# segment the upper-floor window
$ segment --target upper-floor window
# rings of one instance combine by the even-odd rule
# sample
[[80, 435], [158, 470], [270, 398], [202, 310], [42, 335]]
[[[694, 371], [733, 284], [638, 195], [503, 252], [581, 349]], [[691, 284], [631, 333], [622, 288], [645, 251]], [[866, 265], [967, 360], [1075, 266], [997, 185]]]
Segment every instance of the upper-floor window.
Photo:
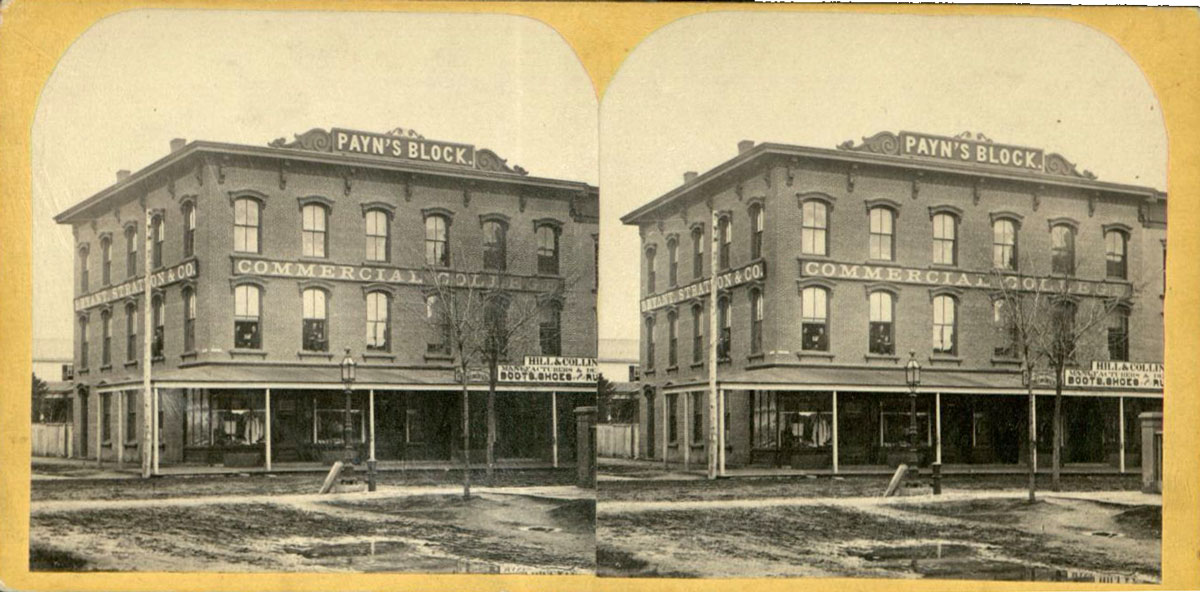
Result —
[[732, 236], [731, 224], [731, 220], [729, 216], [724, 216], [719, 219], [718, 226], [718, 235], [720, 239], [718, 257], [719, 255], [719, 265], [720, 269], [727, 269], [730, 265], [730, 253]]
[[78, 330], [80, 345], [80, 350], [79, 367], [87, 370], [89, 362], [89, 337], [88, 333], [89, 325], [89, 318], [85, 315], [78, 318]]
[[1064, 224], [1056, 224], [1051, 229], [1052, 273], [1067, 275], [1073, 275], [1075, 270], [1075, 248], [1074, 244], [1075, 232], [1072, 227]]
[[195, 206], [193, 203], [189, 202], [184, 204], [182, 211], [184, 224], [183, 245], [183, 249], [184, 257], [190, 257], [194, 254], [195, 244], [196, 221]]
[[648, 370], [654, 370], [655, 366], [655, 342], [656, 338], [655, 331], [655, 319], [652, 315], [644, 318], [644, 328], [646, 339], [646, 354], [645, 368]]
[[667, 240], [668, 264], [668, 285], [673, 287], [678, 285], [678, 242], [674, 237]]
[[1106, 258], [1106, 275], [1110, 278], [1127, 279], [1127, 236], [1125, 232], [1120, 230], [1108, 230], [1105, 234]]
[[559, 228], [555, 225], [543, 223], [538, 226], [536, 235], [537, 243], [537, 258], [539, 274], [555, 275], [559, 274]]
[[323, 352], [328, 350], [327, 319], [328, 315], [327, 302], [327, 294], [324, 290], [316, 288], [309, 288], [302, 291], [303, 320], [302, 325], [302, 350]]
[[389, 216], [386, 211], [374, 209], [366, 211], [364, 216], [365, 236], [365, 260], [373, 262], [386, 262], [389, 258], [389, 243], [390, 233]]
[[366, 294], [366, 346], [368, 350], [387, 351], [390, 347], [389, 298], [385, 292], [374, 291]]
[[102, 338], [102, 367], [107, 367], [111, 365], [111, 339], [112, 335], [111, 310], [105, 310], [101, 312]]
[[702, 362], [705, 348], [703, 341], [704, 337], [703, 322], [703, 309], [701, 305], [697, 303], [691, 307], [692, 327], [692, 363], [697, 364]]
[[502, 296], [489, 298], [484, 307], [485, 349], [488, 355], [494, 356], [496, 360], [503, 362], [508, 359], [508, 348], [512, 335], [509, 331], [508, 318], [508, 312], [509, 300]]
[[433, 330], [429, 333], [430, 337], [427, 343], [427, 353], [446, 355], [450, 353], [451, 343], [451, 319], [448, 310], [443, 308], [439, 297], [435, 294], [430, 294], [425, 297], [426, 313], [426, 322]]
[[485, 269], [503, 272], [506, 268], [506, 226], [503, 222], [496, 220], [488, 220], [483, 222], [483, 265]]
[[893, 355], [895, 351], [893, 318], [894, 312], [894, 299], [891, 293], [884, 291], [874, 291], [869, 294], [869, 353], [883, 355]]
[[678, 363], [678, 318], [676, 310], [670, 310], [667, 315], [668, 325], [668, 368], [676, 367]]
[[762, 256], [762, 248], [764, 228], [764, 216], [762, 204], [755, 204], [751, 206], [749, 214], [751, 226], [751, 259], [756, 259]]
[[260, 326], [261, 302], [261, 290], [257, 285], [246, 284], [235, 287], [234, 336], [234, 347], [241, 349], [258, 349], [262, 347]]
[[137, 228], [135, 224], [131, 224], [125, 228], [126, 252], [126, 277], [131, 278], [135, 277], [137, 273], [138, 264], [138, 255], [139, 249], [138, 245]]
[[757, 289], [752, 289], [750, 293], [751, 322], [750, 331], [751, 340], [750, 347], [751, 354], [757, 354], [762, 352], [763, 330], [763, 324], [764, 316], [762, 292]]
[[993, 355], [1000, 358], [1015, 358], [1018, 354], [1018, 326], [1017, 321], [1014, 317], [1015, 311], [1012, 304], [1004, 299], [995, 299], [993, 303], [993, 328], [998, 340], [993, 350]]
[[101, 239], [100, 245], [101, 249], [102, 269], [102, 284], [106, 286], [111, 284], [111, 239], [106, 236]]
[[78, 250], [80, 291], [82, 293], [88, 293], [90, 281], [89, 274], [89, 251], [87, 247], [83, 246]]
[[1018, 267], [1017, 252], [1017, 225], [1015, 221], [1005, 218], [998, 218], [992, 222], [993, 237], [992, 246], [994, 268], [1002, 270], [1016, 271]]
[[692, 280], [699, 280], [703, 275], [704, 249], [704, 234], [702, 229], [698, 227], [692, 229], [691, 235], [692, 241]]
[[425, 217], [425, 256], [426, 264], [432, 267], [450, 267], [450, 253], [448, 247], [448, 233], [449, 221], [446, 216], [438, 214], [432, 214]]
[[561, 355], [561, 305], [554, 300], [540, 310], [539, 339], [542, 355], [551, 356]]
[[309, 204], [302, 207], [302, 256], [321, 258], [326, 257], [327, 241], [327, 224], [328, 210], [324, 205], [316, 204]]
[[933, 335], [932, 344], [934, 353], [954, 355], [957, 351], [956, 326], [956, 300], [950, 295], [938, 295], [933, 298]]
[[183, 299], [184, 317], [183, 321], [184, 337], [184, 352], [191, 352], [195, 350], [195, 332], [196, 310], [196, 299], [194, 290], [186, 287], [183, 291]]
[[869, 258], [877, 260], [894, 260], [894, 211], [888, 207], [877, 206], [869, 209]]
[[719, 327], [718, 358], [721, 360], [730, 360], [732, 352], [732, 321], [731, 300], [727, 297], [722, 297], [718, 302], [718, 321]]
[[135, 303], [130, 302], [125, 305], [125, 318], [126, 324], [125, 328], [126, 338], [126, 362], [136, 362], [138, 353], [138, 334], [137, 307]]
[[936, 264], [947, 265], [956, 265], [957, 227], [957, 218], [951, 214], [943, 213], [934, 214], [932, 219], [933, 225], [932, 261]]
[[261, 233], [260, 214], [261, 205], [259, 201], [251, 198], [242, 197], [234, 201], [234, 251], [245, 253], [260, 253], [260, 237]]
[[656, 252], [654, 248], [650, 247], [645, 250], [646, 282], [647, 294], [653, 294], [656, 290], [656, 267], [655, 260]]
[[165, 336], [165, 296], [162, 294], [156, 294], [152, 299], [152, 321], [153, 331], [151, 351], [152, 358], [156, 360], [164, 358]]
[[152, 234], [152, 266], [156, 269], [162, 267], [163, 263], [163, 252], [165, 236], [165, 227], [164, 218], [161, 214], [153, 217], [151, 222]]
[[828, 205], [820, 201], [814, 200], [804, 201], [802, 208], [801, 233], [801, 252], [804, 254], [824, 256], [828, 254]]
[[1107, 336], [1109, 359], [1115, 361], [1129, 361], [1129, 311], [1122, 307], [1118, 307], [1109, 313], [1107, 331]]
[[802, 340], [801, 349], [807, 351], [828, 351], [829, 347], [828, 332], [828, 290], [821, 287], [807, 287], [802, 290], [801, 294], [802, 314], [801, 333]]

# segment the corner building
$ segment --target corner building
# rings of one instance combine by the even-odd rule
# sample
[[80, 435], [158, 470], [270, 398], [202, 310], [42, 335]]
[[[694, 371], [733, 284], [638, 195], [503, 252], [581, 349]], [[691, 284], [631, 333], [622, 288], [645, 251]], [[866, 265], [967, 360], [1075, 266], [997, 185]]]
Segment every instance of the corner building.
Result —
[[[75, 449], [80, 457], [135, 461], [148, 449], [142, 430], [144, 307], [151, 306], [152, 395], [157, 396], [159, 457], [162, 462], [258, 466], [292, 462], [327, 462], [341, 456], [344, 398], [339, 365], [348, 349], [357, 363], [352, 420], [360, 457], [391, 461], [446, 461], [462, 457], [461, 389], [449, 344], [432, 311], [438, 304], [433, 275], [455, 290], [470, 286], [502, 289], [514, 299], [553, 298], [509, 346], [508, 363], [519, 364], [523, 356], [596, 357], [595, 266], [598, 190], [584, 183], [531, 176], [485, 149], [429, 140], [407, 129], [378, 133], [315, 129], [262, 147], [175, 139], [169, 154], [135, 173], [119, 172], [117, 183], [56, 216], [57, 222], [71, 225], [75, 240]], [[505, 381], [498, 384], [496, 457], [513, 463], [554, 464], [574, 461], [574, 406], [587, 404], [594, 384]], [[475, 378], [470, 388], [471, 458], [483, 458], [486, 439], [486, 386]], [[144, 297], [146, 229], [150, 234], [150, 303]]]
[[[726, 463], [835, 471], [880, 469], [903, 462], [911, 413], [905, 367], [912, 354], [923, 370], [917, 392], [917, 439], [924, 460], [961, 468], [1019, 469], [1028, 461], [1028, 392], [995, 281], [1009, 281], [1017, 291], [1066, 289], [1078, 309], [1097, 294], [1120, 304], [1081, 339], [1064, 388], [1064, 464], [1077, 470], [1122, 471], [1141, 464], [1139, 413], [1162, 410], [1163, 312], [1166, 246], [1166, 195], [1152, 188], [1102, 182], [1058, 155], [1038, 149], [999, 145], [980, 135], [949, 137], [885, 132], [831, 149], [742, 141], [735, 157], [702, 174], [686, 173], [682, 185], [624, 216], [623, 223], [638, 226], [642, 241], [640, 457], [704, 465], [708, 432], [708, 306], [713, 212], [718, 220], [718, 388], [725, 402]], [[1033, 374], [1039, 466], [1050, 466], [1054, 387], [1044, 362]]]

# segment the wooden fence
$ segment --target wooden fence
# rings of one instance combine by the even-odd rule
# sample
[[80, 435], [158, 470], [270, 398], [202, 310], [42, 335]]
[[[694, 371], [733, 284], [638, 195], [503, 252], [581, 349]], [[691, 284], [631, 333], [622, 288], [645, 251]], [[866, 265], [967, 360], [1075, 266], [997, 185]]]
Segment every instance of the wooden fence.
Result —
[[598, 424], [596, 428], [597, 450], [597, 457], [616, 458], [636, 458], [638, 447], [638, 424]]
[[44, 457], [70, 457], [73, 451], [72, 432], [72, 425], [68, 423], [33, 423], [32, 428], [32, 455]]

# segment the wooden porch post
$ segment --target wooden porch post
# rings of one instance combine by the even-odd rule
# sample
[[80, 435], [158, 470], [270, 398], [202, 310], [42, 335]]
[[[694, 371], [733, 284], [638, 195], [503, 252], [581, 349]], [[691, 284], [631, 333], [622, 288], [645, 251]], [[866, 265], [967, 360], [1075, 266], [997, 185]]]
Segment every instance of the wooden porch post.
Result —
[[839, 440], [838, 417], [838, 392], [833, 390], [832, 395], [832, 465], [834, 474], [839, 474]]
[[265, 471], [272, 471], [272, 444], [271, 399], [271, 390], [269, 387], [265, 389], [265, 445], [264, 449]]

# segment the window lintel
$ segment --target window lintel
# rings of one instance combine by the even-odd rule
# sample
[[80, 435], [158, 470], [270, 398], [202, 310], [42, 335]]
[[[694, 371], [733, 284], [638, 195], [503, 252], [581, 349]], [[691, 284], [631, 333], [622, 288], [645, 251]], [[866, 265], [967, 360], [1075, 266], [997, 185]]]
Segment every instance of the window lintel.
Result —
[[381, 201], [369, 201], [361, 204], [362, 215], [365, 217], [368, 212], [375, 211], [382, 211], [388, 216], [389, 220], [395, 215], [395, 207], [393, 204]]
[[318, 205], [324, 207], [327, 212], [331, 211], [335, 202], [330, 198], [320, 195], [308, 195], [308, 196], [297, 197], [298, 208], [302, 210], [306, 207], [312, 205]]
[[1055, 226], [1065, 226], [1071, 228], [1073, 232], [1077, 232], [1079, 228], [1079, 222], [1069, 217], [1056, 217], [1048, 220], [1048, 229], [1052, 230]]
[[962, 220], [963, 214], [963, 210], [957, 206], [946, 204], [932, 205], [928, 209], [930, 219], [939, 214], [948, 214], [953, 216], [958, 221]]
[[868, 215], [873, 209], [880, 208], [885, 208], [891, 210], [894, 216], [898, 217], [901, 207], [900, 202], [887, 198], [876, 198], [863, 201]]

